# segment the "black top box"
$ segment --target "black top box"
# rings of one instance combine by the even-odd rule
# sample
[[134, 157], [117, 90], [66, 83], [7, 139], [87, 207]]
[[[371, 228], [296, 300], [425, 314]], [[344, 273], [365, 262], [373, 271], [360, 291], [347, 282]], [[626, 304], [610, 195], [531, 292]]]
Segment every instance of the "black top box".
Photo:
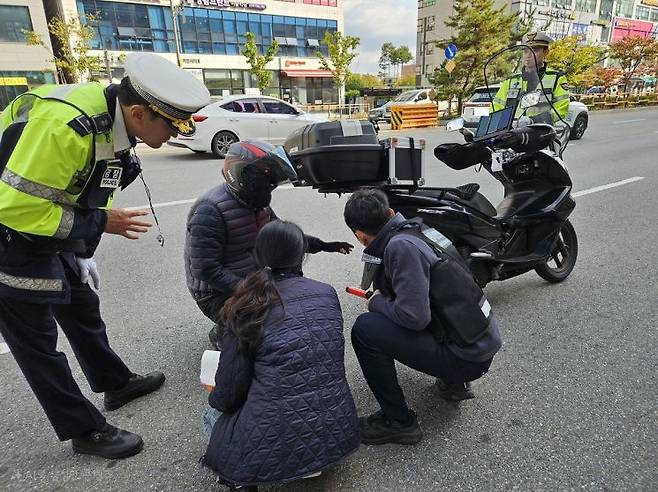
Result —
[[320, 188], [329, 188], [347, 185], [374, 183], [386, 181], [388, 170], [385, 163], [383, 146], [379, 141], [372, 123], [366, 121], [346, 120], [344, 121], [325, 122], [308, 125], [293, 132], [287, 139], [284, 146], [291, 157], [300, 180], [299, 185], [308, 185]]

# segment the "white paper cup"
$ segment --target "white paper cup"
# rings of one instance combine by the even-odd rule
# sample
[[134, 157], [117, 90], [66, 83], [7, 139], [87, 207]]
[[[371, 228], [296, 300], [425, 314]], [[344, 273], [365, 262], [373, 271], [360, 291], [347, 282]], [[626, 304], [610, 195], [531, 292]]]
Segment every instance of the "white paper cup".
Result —
[[221, 352], [217, 351], [205, 350], [202, 356], [201, 363], [200, 382], [208, 391], [212, 391], [215, 385], [215, 377], [218, 367]]

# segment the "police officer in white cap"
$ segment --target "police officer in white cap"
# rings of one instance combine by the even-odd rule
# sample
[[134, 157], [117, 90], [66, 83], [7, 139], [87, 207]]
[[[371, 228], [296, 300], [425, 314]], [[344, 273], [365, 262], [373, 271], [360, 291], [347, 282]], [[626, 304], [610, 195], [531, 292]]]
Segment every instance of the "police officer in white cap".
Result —
[[195, 77], [155, 54], [130, 54], [125, 62], [126, 76], [119, 84], [105, 88], [98, 83], [40, 87], [17, 98], [2, 112], [0, 154], [0, 332], [61, 441], [71, 440], [75, 452], [117, 459], [133, 455], [143, 448], [141, 436], [110, 425], [102, 414], [82, 395], [71, 373], [65, 354], [57, 351], [57, 323], [67, 337], [93, 392], [103, 392], [105, 410], [114, 410], [161, 387], [166, 377], [160, 371], [141, 376], [132, 372], [110, 347], [100, 312], [98, 296], [89, 283], [99, 288], [99, 277], [93, 255], [103, 232], [136, 239], [152, 225], [141, 218], [146, 212], [110, 208], [114, 193], [128, 186], [140, 173], [139, 161], [132, 150], [138, 138], [154, 149], [178, 134], [191, 134], [195, 129], [190, 115], [209, 103], [209, 92]]

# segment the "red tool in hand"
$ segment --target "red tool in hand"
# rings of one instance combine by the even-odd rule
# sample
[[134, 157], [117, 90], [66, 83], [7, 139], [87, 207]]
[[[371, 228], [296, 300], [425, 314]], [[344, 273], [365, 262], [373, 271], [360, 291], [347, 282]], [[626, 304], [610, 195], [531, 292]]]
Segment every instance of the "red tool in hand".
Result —
[[347, 288], [346, 286], [346, 292], [353, 295], [366, 299], [369, 299], [373, 294], [373, 292], [364, 290], [359, 288], [353, 287], [348, 286]]

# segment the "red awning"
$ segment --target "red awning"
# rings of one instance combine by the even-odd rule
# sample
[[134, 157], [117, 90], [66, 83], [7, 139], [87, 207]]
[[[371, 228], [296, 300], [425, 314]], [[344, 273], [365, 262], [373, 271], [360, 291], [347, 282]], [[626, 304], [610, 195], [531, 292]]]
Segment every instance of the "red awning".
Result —
[[295, 70], [285, 70], [281, 71], [287, 76], [293, 78], [319, 77], [324, 78], [329, 78], [333, 77], [332, 72], [328, 70], [314, 69], [299, 69]]

